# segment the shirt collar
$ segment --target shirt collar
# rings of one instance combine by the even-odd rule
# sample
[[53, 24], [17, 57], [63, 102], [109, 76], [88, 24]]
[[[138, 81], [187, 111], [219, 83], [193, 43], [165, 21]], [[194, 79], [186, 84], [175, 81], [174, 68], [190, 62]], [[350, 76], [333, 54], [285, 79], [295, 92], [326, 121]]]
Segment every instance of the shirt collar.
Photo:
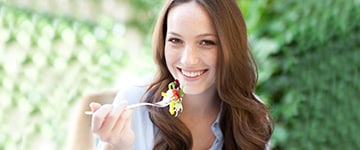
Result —
[[211, 129], [215, 137], [215, 140], [212, 146], [211, 145], [211, 149], [217, 149], [222, 147], [223, 143], [223, 136], [220, 126], [220, 122], [221, 114], [223, 106], [223, 102], [221, 102], [220, 109], [217, 115], [217, 118], [216, 119], [211, 126]]

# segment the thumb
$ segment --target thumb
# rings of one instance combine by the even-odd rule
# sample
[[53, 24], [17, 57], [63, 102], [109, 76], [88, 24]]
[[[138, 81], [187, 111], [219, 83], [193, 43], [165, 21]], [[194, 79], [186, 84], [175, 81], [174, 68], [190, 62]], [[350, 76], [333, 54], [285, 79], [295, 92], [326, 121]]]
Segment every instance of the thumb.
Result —
[[94, 102], [91, 102], [89, 105], [90, 108], [92, 112], [94, 112], [99, 109], [102, 105], [98, 103]]

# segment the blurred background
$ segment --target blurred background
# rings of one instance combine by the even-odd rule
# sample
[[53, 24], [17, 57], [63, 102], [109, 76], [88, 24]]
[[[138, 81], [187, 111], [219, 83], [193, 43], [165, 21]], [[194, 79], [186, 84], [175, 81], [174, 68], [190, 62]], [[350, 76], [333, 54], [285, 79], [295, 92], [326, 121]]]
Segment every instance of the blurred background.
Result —
[[[116, 90], [133, 82], [153, 75], [154, 69], [151, 53], [151, 35], [154, 22], [164, 0], [15, 0], [0, 0], [0, 150], [26, 150], [30, 149], [43, 150], [60, 150], [65, 149], [72, 127], [70, 118], [74, 115], [71, 111], [84, 95], [111, 90]], [[282, 150], [360, 149], [359, 129], [360, 123], [360, 48], [360, 0], [238, 0], [247, 23], [251, 47], [259, 66], [259, 78], [256, 92], [268, 105], [275, 120], [275, 131], [271, 140], [271, 148]]]

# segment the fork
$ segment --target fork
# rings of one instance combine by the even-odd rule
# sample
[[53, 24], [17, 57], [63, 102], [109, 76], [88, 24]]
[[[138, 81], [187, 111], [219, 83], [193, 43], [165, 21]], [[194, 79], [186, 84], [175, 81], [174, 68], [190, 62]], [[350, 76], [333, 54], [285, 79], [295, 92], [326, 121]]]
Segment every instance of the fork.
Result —
[[[146, 106], [161, 107], [165, 107], [169, 105], [169, 103], [165, 103], [162, 101], [160, 101], [156, 103], [149, 103], [145, 102], [139, 103], [129, 105], [124, 109], [130, 109], [142, 106]], [[86, 111], [85, 114], [87, 115], [91, 115], [94, 113], [91, 111]]]

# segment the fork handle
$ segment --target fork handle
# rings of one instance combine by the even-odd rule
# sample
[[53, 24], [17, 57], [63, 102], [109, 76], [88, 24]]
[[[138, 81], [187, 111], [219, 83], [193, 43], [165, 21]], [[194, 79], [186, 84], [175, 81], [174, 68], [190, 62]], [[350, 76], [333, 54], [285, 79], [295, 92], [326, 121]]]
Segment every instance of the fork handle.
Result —
[[140, 103], [132, 104], [127, 106], [126, 109], [129, 109], [138, 107], [143, 106], [148, 106], [146, 105], [151, 106], [159, 106], [157, 105], [152, 103], [148, 103], [142, 102], [144, 103]]
[[[130, 109], [142, 106], [148, 106], [146, 105], [151, 106], [159, 106], [156, 104], [150, 103], [146, 103], [144, 102], [142, 103], [138, 103], [129, 105], [124, 109]], [[85, 115], [93, 115], [93, 112], [91, 111], [87, 111], [86, 110]]]

